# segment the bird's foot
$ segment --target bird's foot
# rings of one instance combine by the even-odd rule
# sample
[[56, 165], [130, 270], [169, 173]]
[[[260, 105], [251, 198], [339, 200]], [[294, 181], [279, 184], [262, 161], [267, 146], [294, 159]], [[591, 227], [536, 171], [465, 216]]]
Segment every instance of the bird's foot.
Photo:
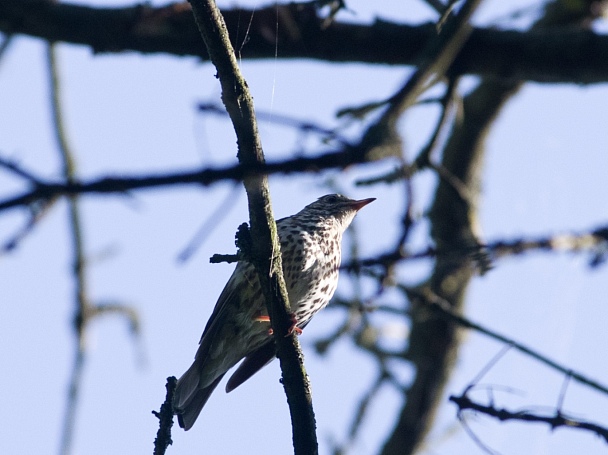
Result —
[[270, 317], [267, 315], [259, 315], [261, 316], [257, 316], [252, 319], [256, 322], [270, 322]]
[[[270, 322], [270, 317], [267, 315], [259, 315], [261, 316], [257, 316], [252, 319], [256, 322]], [[272, 336], [273, 334], [274, 333], [272, 328], [269, 328], [268, 331], [268, 336]]]
[[296, 317], [295, 313], [291, 313], [290, 316], [291, 320], [291, 324], [285, 337], [292, 335], [294, 331], [295, 331], [297, 335], [301, 335], [303, 332], [302, 328], [297, 327], [298, 321]]
[[[292, 335], [294, 331], [297, 335], [301, 335], [303, 332], [302, 328], [297, 327], [298, 322], [295, 313], [291, 313], [290, 316], [291, 320], [291, 324], [289, 328], [285, 337]], [[270, 317], [267, 315], [261, 315], [254, 317], [254, 322], [270, 322]], [[268, 335], [273, 335], [273, 330], [271, 327], [268, 331]]]

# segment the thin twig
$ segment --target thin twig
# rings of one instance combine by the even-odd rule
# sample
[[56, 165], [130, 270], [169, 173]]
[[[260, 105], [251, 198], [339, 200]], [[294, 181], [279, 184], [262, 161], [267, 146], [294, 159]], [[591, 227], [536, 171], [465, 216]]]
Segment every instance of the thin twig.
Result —
[[272, 162], [239, 164], [222, 168], [206, 168], [193, 171], [121, 177], [107, 177], [87, 182], [72, 181], [42, 182], [33, 189], [18, 195], [12, 196], [0, 201], [0, 211], [25, 206], [37, 201], [76, 194], [100, 194], [123, 193], [130, 190], [156, 188], [164, 186], [192, 185], [192, 184], [208, 186], [221, 181], [243, 181], [248, 178], [255, 178], [265, 175], [319, 172], [323, 170], [339, 169], [368, 161], [363, 149], [355, 146], [338, 149], [310, 157], [302, 157]]
[[184, 249], [179, 254], [177, 259], [179, 263], [184, 263], [190, 259], [197, 249], [201, 247], [207, 236], [213, 232], [213, 231], [230, 212], [230, 208], [235, 206], [235, 198], [238, 197], [240, 186], [235, 184], [227, 194], [224, 199], [207, 218]]
[[496, 451], [483, 442], [479, 436], [474, 432], [468, 424], [463, 414], [459, 412], [458, 419], [465, 431], [477, 446], [488, 455], [501, 455], [501, 453]]
[[16, 163], [0, 156], [0, 166], [10, 171], [18, 176], [23, 178], [29, 181], [30, 183], [37, 184], [41, 183], [40, 179], [35, 176]]
[[437, 295], [428, 292], [428, 290], [420, 290], [403, 286], [398, 286], [411, 298], [421, 302], [429, 308], [444, 317], [462, 327], [469, 328], [512, 347], [512, 348], [521, 352], [536, 360], [552, 369], [569, 376], [574, 380], [604, 394], [608, 395], [608, 386], [603, 384], [554, 361], [535, 350], [513, 339], [472, 321], [455, 312], [449, 303]]
[[177, 383], [177, 379], [174, 376], [167, 378], [166, 389], [166, 397], [164, 402], [161, 406], [159, 411], [151, 411], [159, 420], [159, 428], [154, 443], [153, 455], [164, 455], [168, 446], [172, 444], [171, 429], [173, 425], [173, 397]]
[[342, 265], [342, 270], [353, 271], [375, 266], [387, 267], [394, 263], [402, 261], [428, 259], [441, 257], [446, 260], [452, 259], [455, 263], [482, 253], [486, 254], [491, 261], [512, 256], [516, 256], [535, 251], [550, 252], [592, 253], [593, 257], [590, 264], [593, 268], [604, 262], [596, 256], [602, 256], [608, 254], [606, 250], [608, 243], [608, 225], [578, 233], [566, 233], [526, 239], [522, 238], [511, 240], [496, 240], [475, 246], [451, 249], [438, 249], [431, 247], [417, 251], [411, 252], [401, 249], [372, 257], [358, 260], [354, 259]]
[[[68, 198], [70, 239], [72, 243], [72, 260], [74, 287], [74, 301], [75, 305], [74, 320], [74, 326], [76, 337], [75, 355], [69, 385], [69, 391], [67, 400], [60, 446], [60, 454], [67, 455], [71, 452], [76, 420], [76, 412], [79, 399], [86, 353], [85, 346], [85, 329], [87, 317], [90, 311], [90, 305], [86, 287], [85, 260], [80, 214], [76, 194]], [[51, 98], [52, 116], [55, 135], [62, 164], [62, 173], [65, 181], [69, 183], [74, 181], [75, 175], [74, 161], [66, 139], [60, 102], [61, 98], [55, 46], [51, 43], [47, 48], [47, 58], [50, 75]]]
[[[86, 355], [86, 331], [89, 321], [99, 315], [110, 313], [119, 313], [127, 316], [130, 322], [132, 334], [139, 334], [139, 320], [136, 311], [128, 306], [112, 303], [93, 305], [90, 300], [88, 293], [86, 277], [86, 269], [88, 264], [85, 257], [81, 213], [78, 201], [79, 195], [75, 193], [69, 195], [68, 200], [70, 237], [72, 245], [72, 260], [74, 288], [74, 300], [75, 306], [73, 323], [76, 337], [76, 342], [73, 366], [69, 381], [69, 386], [59, 451], [63, 455], [67, 455], [71, 453], [76, 421], [76, 414], [79, 401]], [[53, 128], [59, 151], [62, 167], [62, 175], [68, 185], [73, 184], [76, 179], [76, 173], [73, 153], [70, 148], [66, 135], [61, 106], [61, 95], [55, 45], [51, 44], [47, 47], [47, 60], [50, 78], [50, 87]], [[35, 184], [39, 186], [41, 182], [31, 177]], [[25, 172], [24, 177], [30, 175]]]
[[557, 405], [556, 407], [557, 411], [561, 413], [566, 394], [570, 381], [571, 377], [571, 373], [569, 372], [565, 376], [562, 385], [558, 399]]
[[552, 415], [545, 416], [536, 414], [524, 409], [520, 410], [512, 411], [491, 406], [484, 405], [473, 401], [465, 394], [458, 396], [450, 396], [449, 400], [457, 405], [459, 414], [466, 410], [472, 410], [490, 416], [494, 417], [502, 421], [507, 421], [511, 420], [516, 421], [545, 423], [549, 425], [552, 430], [562, 427], [585, 430], [589, 431], [604, 439], [604, 442], [608, 443], [608, 428], [594, 423], [567, 416], [558, 410]]
[[210, 258], [209, 262], [214, 264], [221, 263], [233, 263], [237, 262], [242, 259], [240, 255], [238, 254], [215, 254]]
[[472, 380], [465, 390], [465, 392], [469, 390], [475, 386], [505, 355], [511, 349], [512, 345], [506, 345], [485, 365], [482, 369]]
[[29, 208], [29, 217], [25, 224], [18, 229], [4, 244], [0, 246], [0, 255], [6, 254], [12, 252], [18, 247], [19, 243], [25, 239], [27, 235], [33, 232], [35, 227], [46, 214], [49, 213], [50, 209], [57, 200], [56, 198], [47, 201], [43, 201], [38, 204], [32, 204]]
[[334, 455], [339, 455], [348, 453], [348, 447], [352, 446], [360, 429], [370, 405], [379, 392], [382, 386], [386, 382], [388, 375], [385, 369], [381, 366], [381, 370], [378, 376], [370, 388], [360, 399], [349, 428], [346, 442], [342, 444], [334, 449]]
[[440, 116], [435, 127], [435, 129], [428, 142], [422, 149], [412, 164], [404, 163], [400, 166], [383, 175], [358, 180], [354, 183], [358, 186], [363, 186], [375, 184], [382, 182], [387, 183], [392, 183], [399, 180], [411, 178], [415, 173], [429, 166], [431, 162], [430, 157], [433, 151], [437, 148], [442, 133], [448, 125], [454, 99], [457, 93], [458, 78], [450, 78], [446, 87], [446, 91], [442, 97], [438, 99], [430, 99], [419, 101], [415, 104], [440, 103], [442, 108]]
[[429, 80], [443, 76], [456, 57], [472, 31], [472, 27], [469, 22], [472, 15], [482, 0], [467, 0], [456, 14], [426, 46], [420, 56], [424, 62], [408, 80], [398, 92], [391, 97], [389, 105], [378, 121], [369, 127], [360, 142], [369, 149], [367, 153], [373, 155], [385, 155], [395, 148], [396, 133], [395, 129], [397, 121], [405, 110], [415, 103], [419, 96], [429, 86]]
[[416, 167], [421, 169], [427, 167], [431, 161], [431, 156], [438, 146], [442, 133], [448, 124], [449, 119], [457, 92], [459, 77], [449, 78], [443, 97], [440, 99], [441, 109], [441, 114], [436, 124], [435, 129], [429, 140], [418, 155], [418, 157], [414, 160]]
[[[334, 140], [343, 145], [347, 145], [351, 142], [338, 134], [336, 130], [324, 127], [312, 121], [300, 119], [290, 116], [256, 110], [256, 116], [258, 120], [294, 129], [304, 133], [314, 133], [321, 136], [325, 136], [325, 140]], [[214, 103], [199, 103], [198, 110], [204, 113], [212, 113], [223, 117], [227, 117], [226, 110]]]

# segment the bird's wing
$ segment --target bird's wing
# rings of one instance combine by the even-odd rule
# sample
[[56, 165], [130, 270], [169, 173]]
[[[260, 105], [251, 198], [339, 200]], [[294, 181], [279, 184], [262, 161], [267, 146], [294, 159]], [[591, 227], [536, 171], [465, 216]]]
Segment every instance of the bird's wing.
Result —
[[228, 281], [219, 297], [212, 313], [208, 320], [200, 340], [198, 349], [195, 358], [206, 357], [206, 356], [218, 330], [223, 324], [230, 311], [238, 308], [238, 305], [234, 305], [234, 299], [239, 299], [242, 290], [238, 280], [245, 275], [247, 267], [253, 267], [247, 263], [239, 262], [233, 273]]
[[[209, 352], [215, 340], [217, 334], [226, 319], [230, 314], [231, 308], [236, 307], [230, 303], [234, 298], [239, 298], [238, 294], [239, 290], [237, 284], [238, 277], [237, 273], [241, 272], [239, 263], [222, 292], [207, 323], [199, 343], [199, 347], [195, 355], [195, 359], [192, 365], [179, 379], [175, 393], [174, 401], [174, 405], [178, 412], [184, 410], [189, 404], [193, 400], [200, 394], [199, 390], [206, 390], [207, 387], [201, 389], [200, 385], [201, 376], [206, 367]], [[222, 376], [226, 372], [218, 371], [217, 373]], [[204, 404], [206, 400], [195, 400]], [[215, 387], [210, 387], [209, 393], [214, 389]]]
[[[229, 379], [226, 385], [226, 392], [228, 393], [235, 389], [251, 377], [265, 366], [272, 362], [276, 356], [276, 346], [273, 338], [270, 336], [268, 341], [255, 351], [247, 355]], [[298, 326], [302, 329], [311, 321], [309, 320]]]
[[197, 389], [186, 404], [177, 412], [179, 426], [186, 431], [192, 427], [211, 394], [223, 377], [224, 373], [217, 378], [208, 386], [201, 389]]
[[276, 349], [274, 339], [270, 337], [268, 341], [255, 351], [246, 356], [237, 369], [231, 376], [226, 385], [226, 393], [230, 392], [247, 380], [274, 359], [276, 355]]

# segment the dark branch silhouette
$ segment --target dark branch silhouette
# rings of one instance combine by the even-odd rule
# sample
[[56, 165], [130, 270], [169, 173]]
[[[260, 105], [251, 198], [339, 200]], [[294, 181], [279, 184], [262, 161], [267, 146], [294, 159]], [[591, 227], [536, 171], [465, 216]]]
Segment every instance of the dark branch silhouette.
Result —
[[[255, 267], [265, 299], [281, 369], [283, 383], [291, 416], [294, 453], [298, 455], [314, 455], [318, 453], [315, 418], [312, 403], [311, 387], [303, 362], [303, 357], [298, 339], [291, 329], [291, 311], [285, 281], [283, 275], [281, 253], [277, 229], [272, 210], [267, 176], [262, 174], [244, 175], [243, 182], [248, 199], [250, 222], [250, 242], [244, 242], [243, 237], [248, 238], [249, 231], [241, 229], [237, 240], [240, 251]], [[231, 119], [237, 136], [239, 164], [246, 169], [263, 166], [265, 161], [255, 115], [252, 96], [238, 66], [223, 18], [213, 0], [190, 0], [196, 22], [210, 57], [216, 69], [222, 90], [222, 100]]]
[[[69, 453], [86, 353], [84, 343], [88, 322], [99, 315], [116, 313], [127, 318], [135, 334], [140, 326], [134, 309], [117, 303], [92, 302], [87, 286], [87, 267], [79, 201], [94, 194], [116, 195], [144, 189], [188, 185], [207, 186], [221, 181], [244, 182], [248, 193], [253, 244], [239, 243], [238, 254], [215, 254], [210, 262], [250, 261], [259, 268], [268, 295], [285, 295], [280, 270], [280, 257], [272, 254], [277, 242], [266, 181], [267, 175], [321, 172], [384, 160], [394, 163], [394, 169], [358, 180], [358, 185], [397, 184], [406, 202], [399, 212], [399, 231], [387, 252], [360, 257], [355, 239], [344, 267], [356, 290], [350, 298], [336, 296], [332, 304], [345, 314], [335, 329], [314, 344], [322, 354], [346, 338], [375, 361], [377, 373], [358, 400], [344, 442], [333, 446], [336, 454], [346, 453], [359, 435], [379, 390], [386, 384], [404, 395], [404, 404], [381, 451], [384, 455], [414, 453], [422, 444], [444, 395], [444, 387], [459, 353], [458, 331], [475, 330], [565, 375], [566, 383], [571, 380], [607, 395], [608, 386], [545, 356], [537, 350], [464, 316], [466, 287], [477, 274], [490, 273], [501, 259], [536, 252], [589, 254], [589, 267], [600, 267], [608, 257], [608, 226], [575, 233], [483, 241], [477, 230], [479, 184], [487, 134], [505, 104], [519, 91], [525, 81], [591, 83], [608, 81], [608, 38], [589, 29], [602, 10], [591, 0], [569, 6], [559, 1], [546, 3], [536, 24], [526, 32], [473, 28], [469, 17], [479, 2], [426, 1], [438, 14], [434, 24], [410, 25], [378, 20], [368, 25], [340, 21], [344, 2], [306, 2], [247, 9], [227, 9], [222, 13], [231, 36], [209, 32], [210, 19], [222, 19], [207, 1], [192, 0], [208, 49], [203, 44], [189, 4], [178, 3], [160, 7], [137, 5], [121, 8], [100, 8], [41, 0], [5, 0], [0, 2], [0, 58], [19, 35], [86, 46], [96, 53], [138, 52], [190, 56], [206, 61], [213, 57], [223, 89], [223, 99], [239, 139], [239, 164], [147, 175], [123, 175], [80, 181], [61, 120], [59, 88], [51, 49], [48, 56], [52, 73], [53, 125], [61, 156], [61, 176], [55, 179], [41, 178], [12, 161], [0, 157], [0, 171], [27, 185], [27, 191], [0, 195], [0, 210], [25, 209], [25, 222], [0, 245], [0, 254], [14, 251], [38, 225], [57, 200], [67, 201], [73, 266], [76, 348], [65, 417], [62, 450]], [[337, 115], [361, 122], [359, 140], [346, 140], [340, 133], [313, 121], [298, 120], [294, 115], [257, 116], [305, 134], [318, 134], [323, 152], [265, 163], [249, 94], [233, 60], [233, 47], [241, 59], [312, 59], [327, 62], [350, 62], [416, 66], [416, 70], [397, 90], [359, 106], [342, 109]], [[293, 423], [294, 446], [299, 454], [317, 451], [309, 382], [298, 358], [298, 340], [283, 338], [289, 304], [267, 297]], [[502, 409], [491, 403], [476, 403], [469, 396], [472, 384], [459, 396], [451, 396], [463, 424], [467, 409], [500, 419], [547, 423], [552, 428], [571, 427], [593, 432], [608, 443], [608, 430], [601, 425], [569, 417], [562, 409], [565, 385], [554, 413]], [[425, 145], [406, 158], [399, 123], [410, 108], [423, 103], [439, 103], [441, 111]], [[403, 347], [386, 348], [372, 312], [397, 319], [410, 330]], [[431, 208], [423, 215], [417, 215], [414, 181], [424, 169], [432, 173], [438, 184]], [[171, 440], [171, 381], [169, 377], [166, 402], [155, 415], [161, 420], [154, 453], [164, 453]], [[426, 280], [416, 285], [404, 285], [400, 265], [422, 259], [434, 265]], [[423, 221], [430, 223], [430, 235], [423, 247], [410, 248], [411, 232]], [[479, 84], [460, 99], [461, 76], [467, 73], [482, 76]], [[391, 364], [408, 365], [416, 372], [411, 384], [401, 384]], [[212, 224], [205, 223], [183, 254], [191, 254]], [[227, 115], [218, 105], [199, 104], [200, 112]], [[426, 89], [443, 85], [443, 94], [424, 97]], [[397, 301], [382, 302], [389, 289], [397, 290]]]
[[401, 249], [383, 254], [379, 254], [369, 258], [353, 259], [343, 264], [342, 269], [351, 272], [356, 272], [362, 269], [377, 266], [389, 268], [398, 262], [436, 258], [440, 257], [447, 261], [451, 260], [455, 263], [461, 262], [463, 257], [474, 259], [482, 257], [484, 262], [492, 263], [501, 259], [536, 252], [558, 253], [562, 252], [590, 254], [589, 266], [597, 267], [603, 264], [608, 253], [608, 225], [581, 232], [563, 233], [539, 237], [523, 237], [511, 240], [501, 239], [461, 248], [441, 249], [430, 247], [417, 251], [409, 251]]
[[[102, 315], [115, 313], [125, 317], [129, 320], [132, 334], [139, 335], [139, 318], [135, 309], [119, 303], [93, 303], [89, 294], [87, 283], [87, 272], [88, 262], [85, 255], [84, 234], [82, 226], [82, 213], [79, 203], [79, 194], [73, 193], [68, 198], [68, 206], [69, 212], [68, 223], [72, 245], [72, 264], [74, 287], [74, 302], [75, 306], [73, 324], [76, 337], [74, 359], [70, 378], [60, 446], [60, 454], [67, 455], [71, 453], [76, 421], [76, 413], [79, 400], [83, 374], [86, 358], [86, 334], [90, 321]], [[47, 58], [50, 80], [50, 93], [53, 128], [62, 166], [62, 176], [69, 185], [76, 179], [76, 168], [74, 162], [74, 154], [70, 147], [63, 121], [59, 80], [54, 46], [50, 44], [47, 50]], [[12, 171], [39, 186], [40, 181], [30, 174], [15, 166], [8, 166]], [[52, 197], [35, 202], [47, 205], [56, 198]]]
[[159, 411], [152, 411], [152, 414], [159, 419], [159, 428], [154, 443], [153, 455], [164, 455], [169, 445], [173, 443], [171, 435], [171, 429], [173, 425], [173, 398], [177, 382], [176, 378], [174, 376], [167, 378], [166, 389], [166, 397], [164, 402], [161, 406]]
[[608, 395], [608, 385], [605, 385], [584, 375], [543, 355], [531, 348], [513, 339], [495, 332], [460, 315], [454, 311], [446, 300], [436, 295], [430, 295], [423, 291], [419, 291], [415, 289], [402, 287], [402, 289], [414, 299], [425, 302], [423, 304], [433, 311], [439, 314], [444, 318], [462, 327], [468, 328], [476, 331], [515, 349], [545, 365], [563, 374], [576, 381], [604, 394]]
[[249, 177], [276, 174], [289, 174], [299, 172], [317, 172], [328, 169], [343, 168], [353, 164], [368, 162], [369, 158], [366, 154], [367, 150], [361, 147], [349, 147], [342, 150], [327, 152], [314, 157], [302, 157], [281, 161], [265, 163], [249, 163], [245, 166], [240, 164], [217, 169], [209, 168], [195, 171], [179, 172], [170, 174], [123, 177], [106, 177], [88, 182], [71, 181], [47, 182], [37, 182], [32, 189], [19, 195], [13, 196], [0, 201], [0, 211], [28, 205], [38, 201], [51, 199], [60, 196], [93, 193], [99, 194], [122, 193], [137, 189], [196, 184], [206, 186], [225, 180], [241, 181]]
[[549, 415], [543, 415], [524, 409], [512, 411], [491, 405], [486, 405], [473, 401], [466, 393], [459, 396], [450, 395], [449, 400], [458, 406], [458, 413], [461, 414], [468, 410], [473, 411], [496, 418], [501, 421], [517, 421], [541, 423], [545, 423], [549, 425], [552, 430], [559, 428], [566, 428], [584, 430], [589, 431], [604, 439], [604, 442], [608, 443], [608, 428], [597, 424], [573, 417], [568, 416], [559, 410], [557, 410]]
[[[279, 5], [270, 5], [252, 10], [235, 8], [222, 11], [234, 45], [242, 59], [314, 59], [329, 62], [357, 62], [373, 64], [417, 65], [416, 58], [429, 40], [436, 35], [435, 24], [410, 25], [378, 20], [370, 24], [355, 24], [321, 17], [315, 1]], [[59, 41], [89, 46], [94, 53], [134, 51], [142, 53], [166, 53], [178, 56], [187, 55], [209, 60], [204, 46], [200, 46], [200, 39], [188, 3], [175, 3], [160, 8], [140, 4], [122, 8], [98, 8], [65, 3], [55, 3], [44, 0], [3, 0], [0, 4], [0, 31], [11, 34], [24, 34], [44, 39], [50, 42]], [[476, 29], [450, 70], [451, 75], [469, 74], [513, 80], [556, 83], [571, 82], [581, 84], [599, 83], [608, 81], [608, 37], [586, 30], [541, 29], [523, 32], [494, 29]], [[244, 37], [238, 35], [239, 22], [251, 20], [246, 45], [240, 44]], [[279, 35], [274, 37], [275, 28], [277, 16], [279, 20]], [[278, 39], [280, 53], [275, 58], [275, 47]], [[602, 12], [599, 7], [593, 13], [596, 17]]]
[[[479, 243], [476, 218], [480, 193], [478, 184], [482, 169], [481, 165], [485, 152], [484, 145], [488, 130], [506, 102], [521, 89], [522, 83], [513, 80], [486, 78], [464, 98], [460, 111], [456, 116], [464, 121], [453, 122], [451, 133], [444, 147], [440, 166], [449, 178], [440, 179], [428, 217], [431, 224], [431, 236], [437, 250], [445, 250], [475, 248]], [[413, 453], [419, 448], [435, 417], [446, 382], [454, 366], [458, 354], [459, 342], [456, 336], [457, 325], [442, 318], [439, 314], [429, 315], [427, 306], [414, 301], [410, 305], [410, 316], [412, 323], [409, 334], [409, 344], [402, 356], [404, 361], [412, 361], [416, 370], [415, 378], [407, 393], [407, 398], [392, 432], [381, 451], [383, 455]], [[457, 260], [439, 256], [435, 261], [433, 271], [429, 277], [420, 287], [446, 301], [456, 315], [463, 312], [467, 288], [474, 274], [474, 266], [478, 259], [464, 256]], [[559, 25], [568, 25], [572, 28], [588, 27], [591, 19], [598, 15], [591, 1], [577, 9], [571, 9], [558, 2], [547, 4], [543, 15], [532, 28], [530, 33]], [[466, 198], [454, 183], [456, 180], [467, 192]], [[393, 250], [400, 251], [400, 245]]]

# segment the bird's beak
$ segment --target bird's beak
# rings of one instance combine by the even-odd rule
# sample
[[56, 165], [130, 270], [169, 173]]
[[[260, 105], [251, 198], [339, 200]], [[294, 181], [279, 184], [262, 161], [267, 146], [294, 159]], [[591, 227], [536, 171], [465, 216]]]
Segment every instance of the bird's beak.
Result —
[[352, 207], [357, 211], [359, 210], [370, 203], [376, 200], [376, 198], [369, 198], [365, 199], [359, 200], [351, 202], [351, 207]]

